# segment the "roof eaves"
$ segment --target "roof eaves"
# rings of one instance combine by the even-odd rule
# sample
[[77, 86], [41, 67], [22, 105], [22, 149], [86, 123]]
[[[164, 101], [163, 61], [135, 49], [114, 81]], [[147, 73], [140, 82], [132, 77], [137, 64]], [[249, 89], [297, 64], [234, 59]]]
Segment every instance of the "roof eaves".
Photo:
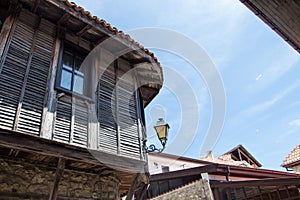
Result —
[[290, 45], [299, 53], [300, 53], [300, 47], [282, 30], [270, 19], [249, 0], [239, 0], [248, 8], [257, 16], [264, 22], [273, 30], [284, 40]]
[[202, 164], [216, 164], [216, 163], [204, 160], [191, 158], [182, 156], [172, 155], [174, 154], [161, 153], [157, 154], [159, 153], [151, 153], [148, 155], [162, 157], [173, 159], [184, 161], [192, 162]]
[[[85, 18], [90, 22], [93, 27], [95, 27], [99, 28], [100, 27], [105, 30], [105, 33], [111, 36], [116, 36], [120, 38], [121, 39], [125, 40], [139, 49], [141, 49], [144, 53], [152, 58], [157, 64], [159, 68], [161, 68], [160, 64], [158, 60], [154, 55], [155, 54], [151, 52], [146, 48], [137, 42], [132, 39], [129, 35], [124, 33], [123, 31], [119, 31], [117, 28], [112, 26], [104, 20], [92, 15], [89, 11], [86, 11], [83, 7], [79, 6], [75, 3], [68, 0], [58, 0], [60, 1], [54, 0], [46, 0], [49, 2], [53, 4], [71, 14], [69, 10], [65, 9], [59, 5], [60, 4], [56, 2], [61, 2], [65, 4], [67, 7], [80, 14], [82, 16], [81, 17]], [[78, 18], [78, 15], [74, 14], [73, 16]]]

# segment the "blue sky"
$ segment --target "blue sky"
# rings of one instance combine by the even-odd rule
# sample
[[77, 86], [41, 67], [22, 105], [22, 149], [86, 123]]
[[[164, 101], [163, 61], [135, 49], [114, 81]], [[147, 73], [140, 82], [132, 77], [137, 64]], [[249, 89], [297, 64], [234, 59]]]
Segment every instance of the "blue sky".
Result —
[[[92, 12], [92, 14], [102, 18], [124, 32], [139, 28], [154, 27], [173, 30], [185, 35], [194, 41], [204, 49], [217, 68], [223, 81], [226, 94], [226, 116], [222, 133], [212, 149], [215, 156], [222, 154], [239, 144], [244, 145], [262, 164], [264, 168], [280, 170], [285, 170], [279, 166], [285, 157], [300, 142], [300, 81], [298, 77], [300, 73], [300, 55], [238, 0], [214, 0], [210, 1], [198, 0], [189, 0], [185, 1], [173, 0], [160, 1], [156, 0], [148, 1], [118, 0], [114, 1], [102, 0], [76, 0], [77, 4]], [[194, 72], [190, 64], [179, 56], [157, 49], [151, 49], [158, 58], [162, 65], [178, 72], [185, 82], [190, 85], [196, 98], [196, 105], [191, 105], [197, 107], [198, 118], [191, 117], [188, 113], [183, 113], [179, 96], [185, 96], [185, 90], [170, 91], [168, 87], [164, 87], [156, 98], [146, 109], [148, 126], [148, 134], [151, 142], [156, 143], [152, 126], [159, 115], [163, 115], [171, 126], [167, 153], [177, 153], [175, 149], [182, 148], [180, 154], [188, 157], [199, 158], [201, 147], [210, 122], [212, 105], [207, 86], [201, 76]], [[181, 126], [189, 127], [189, 123], [181, 124], [183, 118], [187, 118], [190, 122], [197, 120], [198, 130], [183, 129], [187, 132], [195, 132], [192, 137], [185, 133], [186, 137], [179, 139], [189, 141], [189, 145], [184, 147], [173, 146]], [[178, 81], [165, 72], [165, 79], [174, 83]]]

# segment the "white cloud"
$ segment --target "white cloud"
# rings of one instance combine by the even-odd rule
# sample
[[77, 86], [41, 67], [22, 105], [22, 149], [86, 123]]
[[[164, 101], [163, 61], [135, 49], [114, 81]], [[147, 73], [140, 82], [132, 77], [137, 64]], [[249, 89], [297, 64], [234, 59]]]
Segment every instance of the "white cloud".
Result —
[[254, 79], [257, 81], [261, 79], [263, 75], [264, 74], [260, 74]]
[[253, 117], [254, 117], [260, 113], [261, 113], [271, 108], [277, 103], [281, 100], [287, 95], [300, 86], [300, 81], [298, 81], [293, 84], [280, 92], [274, 97], [261, 103], [253, 105], [253, 106], [246, 109], [242, 111], [230, 119], [231, 122], [234, 123], [239, 122], [243, 122], [247, 121], [248, 118]]
[[[274, 59], [274, 55], [270, 55], [270, 56], [265, 58], [265, 59], [260, 60], [259, 65], [261, 67], [267, 68], [265, 69], [263, 73], [259, 74], [256, 78], [255, 84], [253, 82], [247, 87], [253, 89], [253, 91], [258, 92], [269, 87], [292, 69], [299, 60], [299, 55], [296, 53], [287, 53], [287, 49], [283, 49], [276, 52], [276, 55], [279, 55], [277, 59]], [[257, 80], [261, 80], [258, 82], [256, 82]]]
[[293, 120], [288, 123], [288, 125], [293, 126], [300, 126], [300, 119], [295, 119], [297, 120]]

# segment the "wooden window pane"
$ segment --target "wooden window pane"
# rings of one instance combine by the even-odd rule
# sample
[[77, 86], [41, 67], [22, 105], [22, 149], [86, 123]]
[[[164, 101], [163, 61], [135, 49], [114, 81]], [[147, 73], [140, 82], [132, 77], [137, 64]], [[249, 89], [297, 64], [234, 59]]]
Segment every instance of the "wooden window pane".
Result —
[[71, 90], [72, 80], [72, 72], [68, 71], [63, 68], [62, 71], [61, 77], [61, 81], [60, 86], [63, 88], [68, 89], [66, 90]]
[[84, 77], [77, 75], [75, 75], [73, 90], [75, 92], [80, 94], [84, 94]]

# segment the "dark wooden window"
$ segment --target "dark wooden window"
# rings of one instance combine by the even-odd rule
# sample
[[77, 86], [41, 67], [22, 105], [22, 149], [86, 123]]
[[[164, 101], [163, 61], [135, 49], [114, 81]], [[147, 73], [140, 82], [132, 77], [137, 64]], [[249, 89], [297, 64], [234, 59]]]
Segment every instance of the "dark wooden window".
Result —
[[88, 82], [90, 75], [89, 70], [89, 66], [81, 66], [87, 54], [84, 50], [77, 46], [64, 42], [61, 49], [60, 56], [59, 67], [56, 79], [56, 88], [59, 92], [63, 92], [64, 94], [58, 96], [57, 100], [53, 136], [53, 140], [87, 147], [88, 143], [88, 134], [89, 112], [89, 105], [86, 100], [91, 101], [91, 92], [90, 85]]
[[57, 88], [71, 94], [75, 94], [83, 96], [90, 97], [90, 94], [88, 85], [88, 81], [89, 73], [88, 66], [82, 66], [82, 63], [87, 53], [77, 47], [68, 44], [64, 44], [63, 47], [61, 59], [60, 63], [60, 69], [57, 78]]

